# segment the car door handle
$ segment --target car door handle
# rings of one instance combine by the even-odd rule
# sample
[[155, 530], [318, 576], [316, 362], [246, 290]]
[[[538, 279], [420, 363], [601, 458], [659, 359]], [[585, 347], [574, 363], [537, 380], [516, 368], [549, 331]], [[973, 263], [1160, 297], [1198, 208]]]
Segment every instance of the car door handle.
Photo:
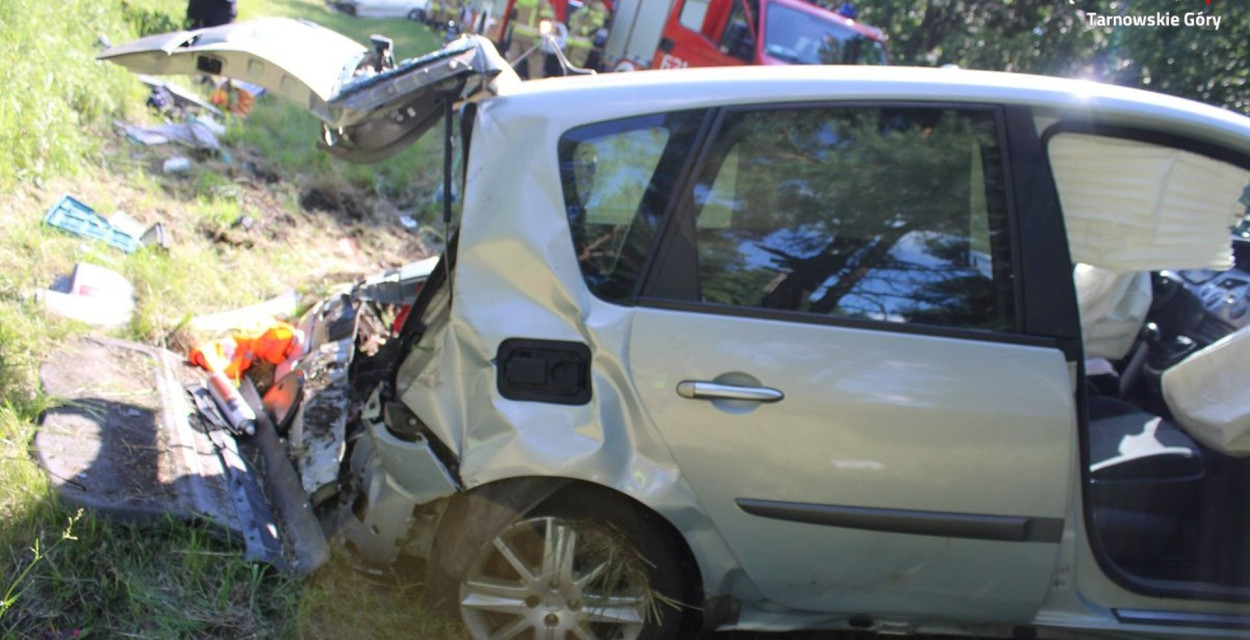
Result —
[[731, 385], [704, 381], [686, 380], [678, 383], [676, 390], [681, 397], [689, 399], [706, 399], [711, 400], [718, 399], [737, 400], [770, 403], [778, 402], [785, 397], [783, 392], [774, 388], [764, 387]]

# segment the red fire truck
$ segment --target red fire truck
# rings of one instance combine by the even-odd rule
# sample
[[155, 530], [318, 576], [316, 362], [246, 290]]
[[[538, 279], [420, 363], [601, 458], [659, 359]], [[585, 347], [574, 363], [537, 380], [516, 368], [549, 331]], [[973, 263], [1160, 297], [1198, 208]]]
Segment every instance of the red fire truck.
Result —
[[[609, 5], [599, 0], [538, 0], [536, 10], [517, 12], [517, 7], [534, 3], [523, 0], [509, 0], [498, 29], [492, 34], [498, 43], [505, 34], [535, 34], [538, 21], [547, 17], [568, 24], [570, 20], [594, 27], [600, 22], [607, 22], [608, 34], [600, 55], [605, 69], [619, 71], [644, 69], [759, 64], [889, 64], [889, 55], [884, 32], [854, 19], [854, 10], [849, 3], [838, 9], [812, 0], [616, 0]], [[576, 64], [587, 57], [578, 50], [592, 47], [593, 30], [585, 26], [570, 33], [570, 57]]]

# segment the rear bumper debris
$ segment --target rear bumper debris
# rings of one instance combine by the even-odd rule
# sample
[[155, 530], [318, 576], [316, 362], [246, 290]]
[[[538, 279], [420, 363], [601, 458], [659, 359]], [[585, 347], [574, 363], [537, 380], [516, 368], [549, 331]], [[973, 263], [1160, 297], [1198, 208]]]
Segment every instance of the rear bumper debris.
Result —
[[[161, 349], [106, 338], [87, 338], [71, 344], [48, 359], [40, 370], [44, 391], [64, 402], [46, 412], [34, 442], [38, 458], [63, 501], [125, 522], [139, 522], [170, 516], [181, 520], [205, 522], [224, 536], [245, 542], [246, 557], [294, 574], [307, 574], [328, 560], [328, 547], [289, 464], [259, 464], [262, 454], [256, 443], [264, 433], [271, 433], [280, 462], [282, 454], [267, 419], [258, 421], [258, 437], [238, 442], [226, 431], [202, 421], [183, 387], [202, 381], [202, 372], [183, 363], [181, 357]], [[292, 476], [283, 483], [282, 472]]]

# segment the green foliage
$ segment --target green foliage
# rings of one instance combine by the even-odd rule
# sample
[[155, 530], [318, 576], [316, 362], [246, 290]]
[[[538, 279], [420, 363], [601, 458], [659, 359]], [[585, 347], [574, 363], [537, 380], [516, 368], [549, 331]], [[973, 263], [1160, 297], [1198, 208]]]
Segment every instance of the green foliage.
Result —
[[141, 94], [140, 84], [124, 69], [93, 60], [105, 39], [114, 43], [131, 39], [135, 35], [118, 0], [6, 0], [0, 4], [0, 86], [5, 87], [0, 96], [0, 187], [12, 185], [15, 181], [76, 172], [84, 157], [96, 157], [98, 133], [109, 124], [109, 119], [125, 112], [126, 103]]
[[44, 548], [41, 538], [36, 538], [30, 549], [32, 556], [25, 566], [9, 583], [0, 601], [0, 622], [3, 622], [5, 615], [15, 604], [23, 587], [23, 583], [35, 567], [66, 540], [78, 540], [73, 534], [73, 528], [76, 522], [81, 518], [83, 513], [81, 509], [68, 518], [68, 524], [59, 537], [50, 545]]
[[165, 33], [180, 30], [188, 26], [185, 17], [178, 18], [163, 10], [136, 6], [127, 1], [122, 0], [121, 8], [125, 21], [138, 36], [144, 36]]
[[[327, 279], [351, 278], [372, 257], [393, 265], [394, 249], [368, 246], [386, 231], [368, 227], [353, 250], [333, 216], [302, 212], [296, 204], [302, 181], [350, 182], [401, 196], [415, 184], [432, 190], [441, 154], [425, 152], [434, 169], [428, 177], [418, 169], [426, 159], [418, 149], [380, 166], [358, 167], [338, 162], [314, 147], [319, 125], [301, 109], [273, 98], [262, 100], [251, 118], [234, 122], [224, 144], [235, 160], [194, 155], [190, 174], [166, 177], [159, 168], [165, 155], [186, 151], [129, 144], [110, 131], [112, 119], [141, 120], [154, 117], [140, 106], [147, 90], [126, 69], [94, 60], [99, 35], [118, 45], [146, 33], [177, 29], [187, 0], [0, 0], [0, 69], [8, 90], [0, 99], [0, 486], [0, 597], [4, 602], [0, 638], [57, 637], [76, 629], [85, 637], [206, 638], [456, 638], [458, 628], [413, 602], [413, 591], [375, 588], [339, 558], [320, 574], [304, 581], [287, 578], [247, 562], [236, 544], [227, 544], [203, 526], [168, 521], [136, 529], [86, 516], [73, 527], [75, 539], [57, 543], [71, 514], [57, 500], [31, 446], [40, 415], [50, 400], [39, 391], [39, 363], [70, 337], [103, 332], [45, 313], [31, 295], [82, 260], [115, 269], [135, 285], [137, 308], [131, 324], [113, 335], [163, 345], [181, 317], [248, 304], [293, 286], [315, 289]], [[128, 255], [41, 224], [42, 211], [68, 191], [106, 216], [123, 209], [144, 223], [164, 221], [173, 242], [168, 252], [145, 249]], [[275, 0], [245, 4], [245, 10], [323, 20], [363, 41], [372, 31], [398, 35], [401, 55], [416, 55], [438, 45], [425, 28], [405, 21], [354, 20], [328, 12], [318, 0]], [[244, 164], [255, 159], [280, 180], [263, 186]], [[241, 214], [258, 220], [250, 233], [230, 227]], [[259, 157], [239, 146], [261, 147]]]
[[1085, 28], [1079, 10], [1073, 5], [1042, 0], [1019, 0], [1012, 2], [994, 2], [978, 0], [940, 0], [936, 2], [916, 2], [908, 0], [888, 0], [863, 4], [862, 11], [863, 20], [884, 29], [888, 33], [895, 64], [928, 66], [950, 64], [972, 68], [1030, 72], [1057, 75], [1079, 75], [1089, 66], [1088, 52], [1098, 45], [1099, 33]]
[[1196, 10], [1223, 17], [1219, 30], [1191, 28], [1118, 28], [1112, 34], [1106, 54], [1108, 61], [1105, 76], [1117, 83], [1159, 91], [1226, 107], [1244, 114], [1250, 113], [1250, 4], [1243, 2], [1217, 2], [1205, 7], [1199, 3], [1191, 5], [1162, 0], [1139, 0], [1132, 3], [1132, 12], [1143, 15], [1158, 12], [1180, 13]]
[[[1016, 0], [1009, 2], [982, 0], [880, 0], [862, 4], [862, 19], [887, 31], [895, 64], [927, 66], [953, 64], [966, 68], [1000, 70], [1090, 78], [1160, 91], [1246, 112], [1250, 107], [1250, 7], [1244, 3], [1177, 3], [1171, 0], [1055, 2], [1048, 0]], [[1148, 15], [1158, 12], [1203, 12], [1223, 18], [1219, 30], [1184, 27], [1090, 27], [1085, 16], [1090, 12], [1105, 15]]]

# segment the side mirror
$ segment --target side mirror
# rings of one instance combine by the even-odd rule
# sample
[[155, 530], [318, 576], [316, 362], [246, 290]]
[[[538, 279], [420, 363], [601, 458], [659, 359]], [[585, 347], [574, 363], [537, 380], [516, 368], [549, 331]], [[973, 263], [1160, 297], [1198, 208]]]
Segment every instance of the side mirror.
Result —
[[746, 22], [734, 19], [730, 21], [726, 26], [723, 38], [722, 52], [749, 63], [754, 61], [755, 55], [755, 39], [749, 26]]

